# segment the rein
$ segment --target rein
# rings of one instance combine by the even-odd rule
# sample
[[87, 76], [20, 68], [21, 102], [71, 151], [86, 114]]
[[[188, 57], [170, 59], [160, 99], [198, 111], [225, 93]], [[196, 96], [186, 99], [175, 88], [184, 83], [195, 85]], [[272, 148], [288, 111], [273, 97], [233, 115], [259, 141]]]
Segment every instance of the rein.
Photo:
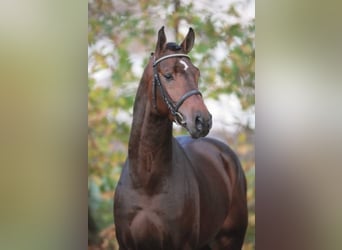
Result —
[[169, 95], [163, 86], [159, 77], [159, 75], [157, 71], [157, 66], [160, 62], [169, 58], [178, 57], [186, 57], [189, 59], [191, 58], [186, 54], [170, 54], [172, 55], [167, 55], [155, 60], [154, 56], [153, 69], [154, 75], [152, 91], [153, 105], [156, 111], [158, 112], [156, 97], [156, 91], [157, 85], [163, 98], [163, 99], [171, 113], [174, 118], [174, 121], [178, 124], [182, 126], [186, 126], [186, 121], [185, 121], [183, 116], [178, 110], [187, 98], [188, 98], [193, 95], [202, 95], [200, 91], [196, 89], [190, 91], [186, 93], [175, 103]]

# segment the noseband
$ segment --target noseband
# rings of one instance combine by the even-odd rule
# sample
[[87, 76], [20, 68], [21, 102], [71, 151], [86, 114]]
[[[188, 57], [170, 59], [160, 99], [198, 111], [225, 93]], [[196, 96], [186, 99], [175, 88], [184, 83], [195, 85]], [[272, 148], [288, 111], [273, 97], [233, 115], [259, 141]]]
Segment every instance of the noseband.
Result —
[[156, 95], [156, 90], [157, 86], [159, 87], [161, 95], [162, 95], [163, 99], [171, 113], [174, 118], [174, 121], [178, 124], [182, 126], [186, 126], [186, 121], [185, 121], [183, 116], [178, 110], [187, 98], [188, 98], [193, 95], [202, 95], [200, 91], [196, 89], [190, 91], [186, 93], [175, 103], [171, 98], [163, 86], [160, 80], [159, 75], [157, 71], [157, 65], [162, 61], [169, 58], [178, 57], [186, 57], [190, 59], [190, 57], [186, 54], [170, 54], [172, 55], [167, 55], [156, 60], [154, 57], [153, 68], [154, 75], [152, 91], [153, 105], [156, 111], [158, 112], [157, 106]]

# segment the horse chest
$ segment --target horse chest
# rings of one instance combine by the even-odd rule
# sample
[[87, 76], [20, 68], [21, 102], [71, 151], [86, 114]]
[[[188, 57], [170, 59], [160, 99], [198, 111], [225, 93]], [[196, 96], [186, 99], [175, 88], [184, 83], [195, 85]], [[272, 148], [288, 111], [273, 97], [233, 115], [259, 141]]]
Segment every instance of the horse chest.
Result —
[[194, 210], [198, 208], [199, 202], [197, 195], [198, 189], [196, 185], [190, 181], [178, 177], [178, 178], [168, 178], [159, 189], [157, 193], [147, 194], [143, 188], [134, 189], [130, 184], [123, 184], [118, 190], [117, 195], [121, 197], [119, 203], [124, 207], [127, 214], [136, 215], [142, 212], [156, 215], [157, 217], [161, 217], [165, 222], [169, 223], [182, 217], [190, 210]]
[[131, 238], [135, 245], [143, 244], [138, 249], [146, 249], [142, 246], [149, 243], [147, 249], [167, 249], [161, 246], [171, 245], [178, 249], [178, 247], [186, 245], [195, 245], [197, 241], [199, 230], [199, 201], [197, 195], [198, 191], [195, 184], [184, 179], [184, 175], [177, 174], [170, 177], [160, 189], [160, 192], [152, 195], [146, 194], [143, 189], [133, 189], [130, 181], [125, 181], [118, 186], [117, 195], [116, 212], [120, 221], [116, 221], [117, 226], [123, 229], [121, 237], [126, 239], [127, 244], [133, 244], [127, 239]]

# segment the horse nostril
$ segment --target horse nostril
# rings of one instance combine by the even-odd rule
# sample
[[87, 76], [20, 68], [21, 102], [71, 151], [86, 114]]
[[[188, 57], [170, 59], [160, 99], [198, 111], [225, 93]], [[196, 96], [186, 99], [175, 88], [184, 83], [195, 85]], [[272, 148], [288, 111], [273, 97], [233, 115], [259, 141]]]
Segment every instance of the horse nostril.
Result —
[[197, 115], [195, 119], [196, 128], [198, 131], [202, 131], [203, 127], [204, 124], [203, 119], [201, 115]]
[[212, 126], [212, 116], [209, 112], [209, 116], [208, 125], [210, 129]]

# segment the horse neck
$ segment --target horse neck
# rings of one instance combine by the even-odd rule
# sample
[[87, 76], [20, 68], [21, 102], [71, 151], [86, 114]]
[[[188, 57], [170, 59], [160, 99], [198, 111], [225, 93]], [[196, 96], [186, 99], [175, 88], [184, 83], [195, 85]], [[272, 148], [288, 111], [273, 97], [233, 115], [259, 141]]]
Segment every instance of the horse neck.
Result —
[[151, 190], [158, 186], [168, 174], [171, 168], [172, 150], [172, 123], [168, 118], [157, 115], [153, 112], [153, 106], [149, 99], [148, 86], [148, 82], [150, 78], [146, 77], [146, 69], [138, 89], [134, 106], [133, 115], [133, 119], [129, 143], [128, 159], [130, 168], [130, 173], [135, 186]]

